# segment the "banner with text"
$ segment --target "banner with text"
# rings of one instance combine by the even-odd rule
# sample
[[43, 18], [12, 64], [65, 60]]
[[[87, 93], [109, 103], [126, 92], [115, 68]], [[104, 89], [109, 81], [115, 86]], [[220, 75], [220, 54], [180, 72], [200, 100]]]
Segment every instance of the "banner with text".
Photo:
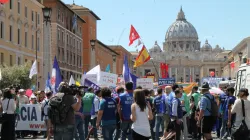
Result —
[[154, 87], [153, 83], [153, 79], [151, 78], [138, 78], [136, 81], [136, 86], [140, 86], [144, 89], [153, 89], [153, 85]]
[[92, 82], [96, 84], [97, 84], [97, 74], [84, 74], [86, 75], [82, 75], [82, 80], [84, 83], [85, 79], [87, 79]]
[[45, 120], [45, 116], [41, 114], [41, 105], [37, 104], [29, 104], [25, 105], [25, 104], [20, 106], [20, 112], [18, 116], [18, 120], [16, 128], [16, 130], [25, 130], [40, 131], [44, 131], [46, 130], [46, 126], [44, 120]]
[[99, 76], [97, 80], [98, 81], [98, 85], [102, 87], [104, 86], [106, 87], [111, 87], [109, 86], [114, 87], [115, 87], [117, 83], [117, 79], [118, 75], [112, 73], [104, 72], [101, 71]]
[[175, 78], [159, 78], [158, 81], [158, 86], [164, 86], [171, 85], [175, 83]]
[[208, 82], [209, 86], [212, 87], [219, 87], [220, 80], [221, 81], [223, 80], [221, 79], [227, 80], [227, 78], [222, 78], [208, 77], [203, 77], [201, 81], [201, 84], [205, 82]]

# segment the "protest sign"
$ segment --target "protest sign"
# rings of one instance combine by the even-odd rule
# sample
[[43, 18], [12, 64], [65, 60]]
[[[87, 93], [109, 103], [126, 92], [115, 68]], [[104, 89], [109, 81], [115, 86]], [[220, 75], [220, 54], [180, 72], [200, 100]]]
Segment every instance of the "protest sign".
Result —
[[[221, 82], [223, 78], [209, 77], [203, 77], [201, 81], [201, 84], [205, 82], [208, 82], [209, 86], [212, 87], [219, 87], [220, 80]], [[226, 78], [223, 79], [228, 80]]]
[[144, 89], [153, 89], [153, 79], [151, 78], [138, 78], [136, 81], [136, 85], [139, 86], [140, 86]]
[[98, 81], [98, 85], [102, 87], [104, 87], [102, 86], [108, 87], [112, 86], [115, 87], [117, 83], [117, 79], [118, 75], [106, 72], [100, 72], [100, 74], [97, 80]]
[[81, 85], [84, 85], [85, 79], [87, 79], [92, 82], [96, 84], [97, 84], [97, 74], [86, 74], [84, 75], [83, 73], [81, 80]]
[[175, 83], [175, 79], [173, 78], [159, 78], [158, 81], [158, 86], [161, 86], [166, 85], [164, 86], [168, 85], [171, 85]]
[[46, 130], [46, 126], [44, 121], [45, 117], [41, 112], [41, 105], [37, 104], [24, 104], [20, 106], [20, 112], [18, 116], [18, 121], [16, 126], [16, 130], [25, 130], [40, 131], [44, 131]]

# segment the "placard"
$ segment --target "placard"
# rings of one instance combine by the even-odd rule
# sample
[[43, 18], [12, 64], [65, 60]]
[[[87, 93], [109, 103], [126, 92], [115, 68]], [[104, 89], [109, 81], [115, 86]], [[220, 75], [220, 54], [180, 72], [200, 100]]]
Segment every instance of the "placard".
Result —
[[144, 89], [153, 89], [153, 79], [151, 78], [138, 78], [136, 81], [136, 86], [140, 86]]
[[118, 75], [112, 73], [104, 72], [100, 72], [100, 74], [97, 80], [98, 85], [101, 87], [111, 87], [109, 86], [115, 87], [117, 83], [117, 79]]
[[160, 86], [167, 85], [165, 86], [170, 85], [171, 85], [175, 83], [175, 78], [159, 78], [158, 81], [158, 86]]
[[82, 75], [81, 84], [81, 85], [85, 85], [84, 84], [85, 79], [87, 79], [92, 82], [96, 84], [97, 84], [97, 74], [84, 74], [86, 75]]
[[41, 105], [39, 104], [22, 104], [24, 105], [20, 105], [20, 112], [18, 116], [18, 122], [17, 120], [16, 130], [24, 130], [41, 131], [45, 131], [46, 129], [45, 120], [44, 122], [45, 117], [41, 112]]

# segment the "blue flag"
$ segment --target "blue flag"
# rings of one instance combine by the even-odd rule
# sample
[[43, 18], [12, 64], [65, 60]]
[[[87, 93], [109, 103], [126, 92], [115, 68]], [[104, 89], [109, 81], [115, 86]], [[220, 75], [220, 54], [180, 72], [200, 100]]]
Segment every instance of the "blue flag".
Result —
[[136, 81], [138, 77], [136, 76], [131, 73], [130, 74], [133, 84], [133, 89], [137, 88], [136, 87]]
[[108, 64], [106, 68], [105, 72], [109, 72], [110, 74], [110, 64]]
[[62, 78], [59, 66], [57, 60], [55, 55], [54, 62], [52, 70], [51, 81], [51, 86], [54, 94], [58, 92], [58, 88], [60, 83], [62, 82]]
[[101, 88], [99, 86], [87, 79], [85, 79], [84, 86], [91, 87], [95, 90], [94, 91], [100, 90]]
[[125, 54], [124, 58], [123, 71], [123, 76], [125, 83], [129, 82], [133, 82], [132, 81], [130, 74], [130, 69], [129, 68], [127, 56]]
[[51, 84], [50, 79], [51, 81], [50, 76], [50, 74], [48, 72], [48, 77], [46, 81], [45, 90], [45, 92], [50, 92], [51, 90]]

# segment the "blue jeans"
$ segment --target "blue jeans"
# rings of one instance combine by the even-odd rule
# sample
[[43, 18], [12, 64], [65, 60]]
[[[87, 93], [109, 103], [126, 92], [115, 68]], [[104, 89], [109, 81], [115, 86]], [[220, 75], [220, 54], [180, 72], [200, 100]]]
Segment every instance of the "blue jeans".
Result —
[[95, 139], [96, 137], [97, 139], [97, 134], [96, 123], [97, 117], [95, 117], [95, 118], [91, 120], [91, 124], [94, 129], [93, 134]]
[[132, 122], [130, 121], [126, 122], [121, 122], [121, 140], [126, 140], [127, 137], [128, 139], [129, 140], [133, 140], [132, 137], [132, 131], [131, 130]]
[[55, 125], [54, 132], [54, 140], [73, 140], [74, 136], [74, 130], [75, 126], [73, 125]]
[[85, 138], [87, 138], [89, 132], [88, 131], [89, 124], [91, 121], [91, 115], [85, 115], [84, 120], [84, 124], [85, 128], [84, 126], [85, 132]]
[[220, 138], [224, 138], [223, 137], [227, 131], [227, 120], [223, 118], [222, 117], [222, 122], [220, 132]]
[[121, 131], [119, 127], [118, 129], [116, 126], [116, 128], [113, 135], [113, 140], [118, 140], [119, 139], [121, 135]]
[[103, 140], [112, 140], [113, 134], [116, 127], [115, 123], [114, 125], [110, 125], [102, 126], [102, 130]]
[[164, 120], [163, 116], [156, 116], [155, 119], [155, 125], [156, 129], [155, 136], [155, 140], [159, 140], [160, 135], [159, 130], [161, 125], [162, 130], [164, 130]]
[[[75, 119], [75, 140], [85, 140], [84, 132], [83, 127], [83, 122], [84, 122], [81, 118], [77, 117]], [[79, 133], [79, 137], [78, 135]]]

